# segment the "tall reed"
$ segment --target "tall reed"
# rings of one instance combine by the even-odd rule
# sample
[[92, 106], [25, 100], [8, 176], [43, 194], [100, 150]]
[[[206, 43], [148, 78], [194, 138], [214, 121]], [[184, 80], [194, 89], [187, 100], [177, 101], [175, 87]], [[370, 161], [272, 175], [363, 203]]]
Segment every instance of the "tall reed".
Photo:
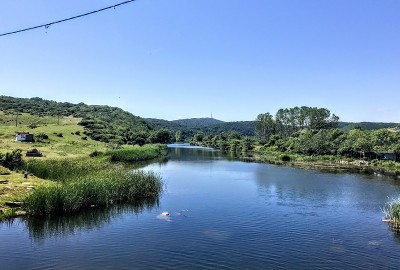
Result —
[[83, 178], [78, 181], [72, 181], [61, 183], [56, 183], [35, 189], [25, 200], [24, 208], [31, 214], [36, 215], [51, 213], [63, 213], [75, 211], [85, 207], [109, 205], [118, 202], [130, 202], [141, 198], [156, 197], [162, 191], [163, 183], [160, 176], [151, 172], [133, 171], [122, 171], [108, 170], [94, 176], [90, 176]]
[[134, 146], [136, 147], [128, 147], [121, 149], [109, 151], [105, 155], [109, 156], [111, 161], [129, 162], [142, 161], [152, 159], [166, 155], [166, 145], [145, 145], [141, 147]]
[[385, 219], [387, 219], [391, 221], [391, 222], [400, 223], [400, 196], [399, 198], [391, 200], [392, 201], [387, 202], [385, 206], [382, 210], [385, 216]]
[[66, 181], [81, 178], [99, 171], [103, 170], [107, 166], [103, 160], [99, 159], [79, 158], [75, 159], [59, 159], [37, 160], [30, 160], [25, 164], [27, 170], [31, 173], [40, 178], [44, 179], [48, 179], [56, 181]]

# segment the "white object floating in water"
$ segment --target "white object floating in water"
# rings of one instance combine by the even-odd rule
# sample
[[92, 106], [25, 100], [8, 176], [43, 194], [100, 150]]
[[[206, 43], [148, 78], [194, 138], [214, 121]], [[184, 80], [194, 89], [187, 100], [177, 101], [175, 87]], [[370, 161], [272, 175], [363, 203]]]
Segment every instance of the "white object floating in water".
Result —
[[157, 216], [157, 219], [161, 220], [168, 221], [168, 222], [172, 220], [171, 219], [169, 212], [163, 212]]

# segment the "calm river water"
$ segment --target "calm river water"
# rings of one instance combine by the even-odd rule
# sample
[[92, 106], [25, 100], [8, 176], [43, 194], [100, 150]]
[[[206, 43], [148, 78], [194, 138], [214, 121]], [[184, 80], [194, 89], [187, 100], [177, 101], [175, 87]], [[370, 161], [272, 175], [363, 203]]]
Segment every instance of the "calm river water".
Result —
[[[381, 208], [389, 199], [400, 195], [400, 181], [387, 178], [342, 173], [338, 174], [270, 165], [227, 160], [216, 150], [197, 148], [175, 147], [170, 149], [170, 158], [168, 162], [147, 165], [144, 169], [159, 172], [166, 184], [166, 190], [158, 201], [151, 201], [105, 209], [92, 209], [69, 217], [38, 219], [17, 219], [10, 223], [0, 223], [0, 269], [227, 269], [400, 269], [400, 237], [393, 233], [382, 220]], [[169, 216], [159, 215], [168, 210]]]

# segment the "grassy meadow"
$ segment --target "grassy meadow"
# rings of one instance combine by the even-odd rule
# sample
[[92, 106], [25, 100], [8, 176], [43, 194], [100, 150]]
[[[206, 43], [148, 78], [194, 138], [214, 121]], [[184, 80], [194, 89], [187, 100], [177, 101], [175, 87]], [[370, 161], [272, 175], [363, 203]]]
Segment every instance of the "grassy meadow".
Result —
[[[81, 118], [65, 117], [60, 118], [47, 116], [43, 117], [34, 116], [27, 114], [23, 114], [19, 115], [18, 126], [15, 126], [15, 116], [7, 115], [0, 111], [0, 151], [4, 152], [8, 150], [17, 148], [21, 149], [25, 152], [34, 148], [38, 149], [46, 157], [51, 158], [84, 156], [94, 151], [104, 151], [106, 148], [105, 144], [91, 139], [83, 134], [84, 128], [78, 124]], [[24, 142], [19, 142], [15, 141], [15, 133], [20, 131], [28, 132], [37, 137], [38, 134], [45, 134], [49, 138], [43, 140], [30, 143]], [[30, 128], [31, 123], [38, 126], [35, 128]], [[12, 121], [11, 117], [14, 117], [14, 121]]]
[[[142, 198], [157, 196], [162, 189], [162, 181], [160, 176], [133, 170], [126, 162], [136, 162], [155, 158], [165, 155], [165, 146], [160, 145], [130, 146], [125, 146], [117, 150], [110, 150], [105, 143], [95, 141], [84, 135], [84, 128], [78, 124], [81, 118], [67, 117], [37, 116], [23, 113], [18, 115], [18, 125], [15, 126], [16, 115], [6, 114], [0, 111], [0, 153], [5, 153], [15, 149], [22, 149], [23, 165], [12, 171], [0, 165], [0, 219], [9, 218], [23, 213], [36, 214], [68, 212], [88, 207], [108, 205], [118, 202], [132, 201]], [[34, 134], [35, 142], [15, 142], [15, 133], [23, 131]], [[34, 147], [42, 153], [44, 157], [26, 157], [25, 152], [33, 149]], [[8, 202], [23, 202], [24, 206], [20, 208], [13, 208], [8, 206]], [[24, 178], [24, 169], [29, 172], [28, 178]], [[93, 157], [89, 157], [92, 153], [98, 153]]]

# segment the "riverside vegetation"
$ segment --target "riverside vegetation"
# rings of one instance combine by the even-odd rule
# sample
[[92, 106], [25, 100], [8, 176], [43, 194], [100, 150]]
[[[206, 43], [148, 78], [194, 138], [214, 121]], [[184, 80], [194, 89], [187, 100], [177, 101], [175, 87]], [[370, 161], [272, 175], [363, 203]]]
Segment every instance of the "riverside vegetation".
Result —
[[[36, 160], [38, 159], [22, 160], [20, 150], [15, 150], [7, 156], [13, 156], [15, 161], [11, 169], [28, 169], [31, 175], [27, 180], [30, 186], [25, 186], [21, 183], [22, 175], [1, 166], [2, 175], [7, 175], [10, 183], [4, 187], [0, 187], [1, 195], [0, 205], [3, 209], [0, 215], [0, 219], [10, 217], [20, 213], [11, 208], [5, 208], [6, 200], [16, 200], [24, 202], [21, 209], [30, 215], [38, 215], [52, 213], [66, 213], [89, 207], [107, 206], [122, 202], [132, 202], [146, 198], [156, 198], [163, 189], [163, 183], [161, 177], [151, 172], [144, 172], [134, 169], [127, 161], [141, 161], [155, 158], [166, 153], [164, 145], [149, 145], [141, 147], [127, 147], [122, 150], [109, 150], [103, 154], [98, 153], [92, 158], [85, 157]], [[112, 157], [124, 157], [125, 163], [112, 161]], [[31, 190], [25, 190], [31, 186]], [[10, 166], [3, 163], [2, 165]]]
[[[162, 189], [162, 181], [160, 176], [150, 173], [135, 171], [129, 163], [152, 159], [166, 155], [166, 145], [123, 146], [118, 144], [97, 141], [85, 135], [84, 127], [78, 124], [82, 119], [73, 117], [41, 116], [24, 113], [19, 114], [17, 128], [15, 124], [15, 115], [0, 112], [2, 122], [0, 132], [0, 219], [9, 218], [25, 213], [34, 215], [48, 213], [65, 213], [92, 206], [105, 206], [120, 202], [133, 202], [145, 198], [156, 198]], [[15, 132], [28, 130], [35, 135], [35, 142], [25, 143], [15, 141]], [[23, 153], [33, 148], [37, 149], [44, 154], [41, 159], [24, 157]], [[10, 202], [24, 202], [23, 206], [18, 208], [10, 207]], [[28, 179], [23, 178], [23, 174], [25, 170], [29, 171]]]
[[[144, 145], [150, 143], [190, 142], [196, 145], [209, 146], [242, 158], [277, 164], [286, 164], [303, 167], [312, 167], [321, 169], [346, 170], [350, 169], [371, 173], [388, 174], [400, 177], [400, 166], [398, 162], [387, 160], [396, 157], [400, 157], [400, 130], [398, 124], [388, 123], [347, 123], [339, 122], [339, 117], [324, 108], [308, 107], [296, 107], [277, 110], [275, 115], [268, 113], [259, 114], [254, 121], [225, 123], [216, 119], [208, 118], [168, 121], [156, 119], [143, 119], [115, 107], [93, 105], [64, 103], [49, 101], [38, 98], [25, 99], [0, 96], [0, 105], [3, 110], [0, 114], [0, 145], [0, 151], [20, 147], [24, 151], [36, 146], [44, 153], [46, 158], [79, 157], [90, 155], [97, 156], [105, 153], [102, 158], [107, 158], [111, 161], [138, 161], [145, 157], [155, 157], [162, 154], [158, 151], [140, 150], [130, 151], [120, 146], [129, 144]], [[18, 130], [13, 124], [33, 130], [38, 141], [32, 144], [21, 144], [14, 141], [9, 135]], [[113, 149], [113, 154], [108, 150]]]

